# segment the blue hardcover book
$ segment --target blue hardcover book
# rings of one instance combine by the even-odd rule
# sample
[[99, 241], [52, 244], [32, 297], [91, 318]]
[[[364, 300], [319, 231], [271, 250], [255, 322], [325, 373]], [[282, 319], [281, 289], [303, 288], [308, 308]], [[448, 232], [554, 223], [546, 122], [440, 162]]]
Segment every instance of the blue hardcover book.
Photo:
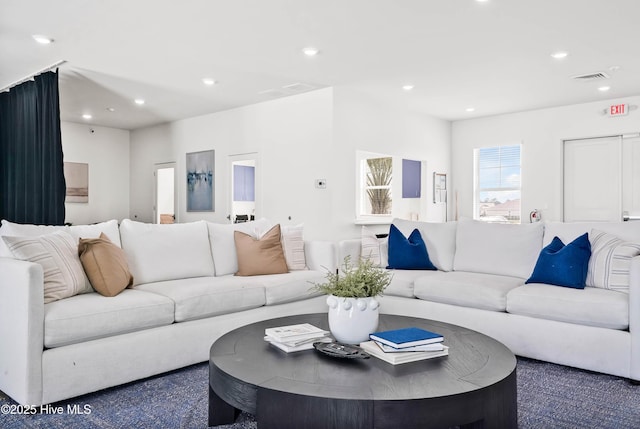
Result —
[[383, 331], [370, 334], [370, 339], [387, 345], [396, 348], [403, 348], [436, 343], [443, 342], [444, 338], [442, 335], [416, 327], [412, 327], [393, 330]]

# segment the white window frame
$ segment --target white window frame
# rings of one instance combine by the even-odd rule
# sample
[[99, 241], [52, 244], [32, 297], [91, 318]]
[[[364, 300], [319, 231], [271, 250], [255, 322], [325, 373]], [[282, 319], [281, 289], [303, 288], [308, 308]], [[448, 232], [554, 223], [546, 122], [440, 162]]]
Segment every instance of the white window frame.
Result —
[[[477, 220], [502, 223], [522, 223], [522, 143], [513, 143], [512, 144], [508, 144], [478, 148], [474, 149], [474, 185], [473, 218]], [[519, 146], [519, 185], [511, 187], [506, 186], [489, 188], [480, 188], [479, 182], [480, 172], [480, 151], [483, 149], [500, 149], [515, 146]], [[519, 208], [520, 216], [519, 220], [511, 220], [489, 219], [480, 217], [480, 194], [484, 192], [513, 192], [514, 190], [520, 193], [520, 206]], [[500, 164], [498, 168], [502, 169], [504, 167]]]
[[[391, 155], [364, 151], [356, 151], [356, 208], [356, 224], [390, 224], [393, 219], [393, 211], [394, 197], [397, 193], [395, 187], [396, 181], [397, 162], [395, 157]], [[371, 187], [367, 185], [366, 176], [368, 168], [367, 164], [367, 160], [372, 158], [391, 158], [393, 167], [391, 183], [387, 186], [381, 186]], [[372, 188], [389, 188], [392, 196], [391, 209], [389, 214], [370, 214], [364, 213], [364, 208], [368, 203], [367, 189]]]

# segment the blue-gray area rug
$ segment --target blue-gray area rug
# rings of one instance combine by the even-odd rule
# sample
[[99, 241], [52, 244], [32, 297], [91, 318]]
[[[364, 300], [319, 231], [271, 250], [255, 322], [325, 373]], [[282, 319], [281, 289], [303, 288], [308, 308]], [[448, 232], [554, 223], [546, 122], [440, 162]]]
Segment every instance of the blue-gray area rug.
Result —
[[[207, 428], [208, 404], [208, 365], [203, 363], [162, 375], [75, 398], [71, 400], [53, 404], [48, 413], [33, 415], [10, 414], [12, 410], [19, 411], [19, 407], [0, 391], [0, 428], [7, 429], [40, 428], [68, 429], [103, 428], [171, 428], [186, 429]], [[518, 358], [517, 376], [518, 380], [518, 419], [520, 428], [590, 428], [640, 428], [640, 386], [633, 385], [626, 379], [584, 371], [548, 363]], [[220, 429], [257, 429], [254, 417], [243, 412], [234, 424], [217, 427]], [[51, 414], [60, 410], [63, 415]]]

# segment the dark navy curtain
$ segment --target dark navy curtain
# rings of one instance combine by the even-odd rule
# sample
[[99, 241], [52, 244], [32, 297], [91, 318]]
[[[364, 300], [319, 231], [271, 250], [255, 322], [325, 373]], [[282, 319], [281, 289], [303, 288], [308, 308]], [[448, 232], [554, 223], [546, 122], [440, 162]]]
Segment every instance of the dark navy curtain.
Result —
[[65, 208], [64, 204], [66, 189], [61, 138], [58, 81], [58, 73], [48, 72], [38, 76], [34, 79], [12, 88], [9, 92], [0, 93], [0, 218], [17, 223], [29, 223], [45, 225], [63, 225], [65, 218]]

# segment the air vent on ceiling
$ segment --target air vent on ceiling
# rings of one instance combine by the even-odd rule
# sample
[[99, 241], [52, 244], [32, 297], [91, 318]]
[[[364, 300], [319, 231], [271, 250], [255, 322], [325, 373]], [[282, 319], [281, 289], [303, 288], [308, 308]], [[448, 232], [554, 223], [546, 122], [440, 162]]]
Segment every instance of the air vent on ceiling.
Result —
[[610, 76], [603, 72], [597, 72], [593, 73], [590, 73], [581, 75], [577, 75], [570, 78], [576, 81], [586, 82], [590, 81], [608, 79], [610, 78]]

